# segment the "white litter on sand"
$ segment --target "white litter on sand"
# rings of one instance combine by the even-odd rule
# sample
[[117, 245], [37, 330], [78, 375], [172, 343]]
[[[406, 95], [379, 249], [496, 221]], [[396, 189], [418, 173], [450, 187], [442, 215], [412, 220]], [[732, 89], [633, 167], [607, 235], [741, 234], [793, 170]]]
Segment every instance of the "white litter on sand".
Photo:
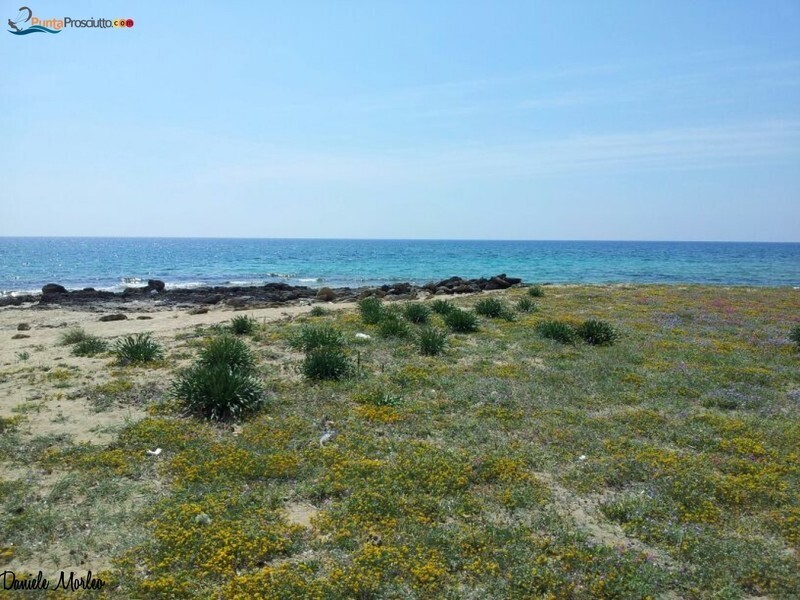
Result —
[[162, 450], [161, 448], [157, 448], [154, 450], [147, 450], [146, 452], [148, 455], [157, 456], [161, 454]]

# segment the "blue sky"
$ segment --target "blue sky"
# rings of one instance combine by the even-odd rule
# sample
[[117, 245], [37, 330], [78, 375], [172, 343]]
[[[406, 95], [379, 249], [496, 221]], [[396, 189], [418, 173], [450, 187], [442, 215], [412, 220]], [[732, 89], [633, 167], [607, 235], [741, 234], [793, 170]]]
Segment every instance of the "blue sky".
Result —
[[[407, 2], [362, 1], [292, 2], [30, 2], [35, 17], [134, 18], [131, 30], [65, 30], [58, 34], [0, 35], [0, 235], [47, 235], [536, 239], [730, 240], [800, 241], [800, 4], [795, 0], [721, 1]], [[1, 1], [3, 22], [17, 15], [19, 2]]]

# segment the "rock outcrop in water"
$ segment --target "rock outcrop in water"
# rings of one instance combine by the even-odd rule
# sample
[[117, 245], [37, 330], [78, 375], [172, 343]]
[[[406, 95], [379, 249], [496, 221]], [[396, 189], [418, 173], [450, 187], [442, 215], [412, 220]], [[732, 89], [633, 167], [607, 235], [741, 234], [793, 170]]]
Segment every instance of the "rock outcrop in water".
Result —
[[163, 281], [149, 280], [147, 286], [126, 288], [123, 292], [98, 291], [93, 288], [69, 291], [57, 284], [46, 284], [41, 295], [8, 296], [0, 298], [0, 307], [27, 304], [95, 308], [107, 308], [124, 305], [128, 306], [139, 304], [144, 309], [148, 306], [208, 306], [222, 304], [238, 308], [280, 305], [297, 301], [319, 301], [334, 302], [353, 301], [370, 296], [385, 297], [389, 299], [412, 299], [428, 295], [452, 295], [510, 288], [523, 282], [520, 278], [508, 277], [505, 273], [489, 278], [467, 279], [454, 277], [420, 286], [406, 282], [383, 285], [379, 287], [341, 288], [324, 288], [324, 295], [320, 289], [304, 286], [294, 286], [284, 283], [268, 283], [262, 286], [215, 286], [167, 289]]

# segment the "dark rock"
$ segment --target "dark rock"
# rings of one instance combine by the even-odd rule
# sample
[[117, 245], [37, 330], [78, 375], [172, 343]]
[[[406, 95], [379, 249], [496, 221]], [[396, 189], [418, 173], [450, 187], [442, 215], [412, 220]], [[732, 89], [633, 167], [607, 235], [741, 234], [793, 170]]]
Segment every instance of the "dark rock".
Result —
[[58, 284], [48, 283], [42, 287], [42, 295], [54, 294], [67, 293], [67, 289]]
[[223, 296], [220, 294], [213, 294], [215, 295], [208, 296], [200, 299], [199, 302], [205, 304], [217, 304], [223, 300]]
[[165, 284], [163, 281], [155, 279], [150, 279], [147, 283], [147, 287], [148, 291], [153, 290], [159, 293], [163, 292], [165, 288]]
[[192, 315], [196, 315], [205, 314], [209, 312], [209, 308], [193, 308], [188, 311], [188, 314]]
[[403, 282], [401, 283], [396, 283], [392, 284], [392, 289], [394, 290], [393, 294], [408, 294], [412, 289], [411, 283]]
[[484, 290], [489, 290], [506, 289], [512, 285], [499, 276], [491, 278], [484, 288]]
[[316, 297], [317, 300], [326, 302], [330, 302], [336, 299], [337, 295], [331, 288], [327, 287], [323, 287], [317, 292]]
[[11, 339], [23, 339], [30, 338], [30, 335], [24, 334], [14, 334]]
[[449, 288], [457, 285], [464, 281], [461, 277], [456, 276], [440, 281], [436, 286], [437, 290], [440, 288], [445, 287]]
[[24, 303], [36, 302], [39, 298], [37, 296], [27, 295], [22, 296], [8, 296], [0, 297], [0, 307], [9, 306], [18, 306]]
[[520, 284], [523, 280], [520, 278], [508, 277], [504, 277], [505, 281], [506, 281], [513, 286], [514, 285]]
[[30, 330], [30, 324], [26, 323], [19, 323], [17, 327], [18, 332], [19, 331], [25, 331]]
[[445, 287], [441, 286], [443, 287], [438, 287], [435, 292], [435, 295], [449, 295], [453, 293], [449, 288]]
[[479, 292], [480, 288], [476, 285], [472, 284], [462, 284], [452, 288], [453, 293], [459, 294]]
[[151, 320], [152, 318], [151, 316], [147, 316], [141, 315], [143, 316], [137, 316], [137, 320]]
[[124, 314], [120, 313], [105, 315], [99, 318], [99, 321], [104, 322], [127, 320], [128, 317]]

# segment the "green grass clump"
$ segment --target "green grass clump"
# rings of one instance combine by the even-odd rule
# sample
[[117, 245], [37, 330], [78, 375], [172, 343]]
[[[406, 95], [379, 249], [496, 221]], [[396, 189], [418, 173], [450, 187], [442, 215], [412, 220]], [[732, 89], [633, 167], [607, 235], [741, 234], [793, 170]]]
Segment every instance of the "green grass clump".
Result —
[[421, 329], [417, 339], [421, 355], [432, 356], [441, 354], [445, 349], [447, 342], [447, 332], [443, 330], [431, 327]]
[[230, 327], [232, 332], [237, 335], [247, 335], [253, 333], [257, 325], [257, 321], [253, 318], [245, 315], [238, 315], [231, 319]]
[[330, 315], [331, 311], [321, 306], [315, 306], [309, 311], [309, 315], [313, 317], [320, 317]]
[[302, 365], [302, 371], [305, 377], [312, 380], [338, 380], [344, 378], [352, 372], [352, 365], [350, 361], [342, 348], [333, 346], [323, 346], [314, 349], [308, 352]]
[[126, 336], [116, 343], [114, 350], [118, 363], [122, 365], [135, 364], [145, 364], [157, 361], [163, 359], [163, 351], [160, 345], [153, 339], [149, 332]]
[[180, 374], [173, 384], [170, 395], [183, 403], [191, 412], [212, 420], [222, 420], [239, 418], [257, 409], [263, 401], [263, 388], [254, 371], [255, 360], [248, 346], [244, 341], [229, 334], [224, 334], [207, 341], [194, 365]]
[[504, 317], [509, 312], [505, 303], [496, 298], [488, 297], [480, 300], [475, 304], [474, 309], [477, 314], [491, 318], [497, 318]]
[[73, 345], [72, 352], [73, 356], [90, 357], [105, 352], [108, 347], [107, 341], [95, 336], [87, 335], [85, 338]]
[[789, 335], [790, 340], [794, 342], [800, 351], [800, 325], [795, 325], [792, 329]]
[[263, 392], [261, 384], [252, 374], [249, 368], [232, 368], [224, 362], [211, 365], [197, 364], [183, 372], [176, 380], [171, 391], [173, 397], [182, 401], [191, 412], [200, 414], [210, 420], [223, 420], [239, 418], [257, 409], [263, 401]]
[[601, 346], [612, 345], [618, 337], [616, 330], [607, 322], [596, 320], [587, 320], [580, 325], [576, 330], [578, 336], [584, 340], [588, 344]]
[[574, 327], [568, 323], [562, 321], [552, 320], [540, 322], [536, 328], [539, 335], [545, 338], [554, 340], [566, 344], [573, 343], [576, 339], [577, 333]]
[[455, 306], [451, 303], [445, 300], [438, 299], [431, 302], [431, 310], [435, 313], [443, 316], [448, 314], [454, 310]]
[[417, 324], [424, 324], [428, 322], [430, 315], [430, 309], [425, 305], [418, 303], [410, 303], [405, 306], [404, 315], [409, 322]]
[[208, 340], [202, 350], [199, 357], [199, 364], [210, 368], [219, 365], [226, 365], [229, 369], [250, 370], [254, 367], [255, 360], [251, 351], [245, 342], [232, 336], [223, 334]]
[[322, 347], [340, 347], [344, 346], [344, 338], [342, 334], [332, 327], [325, 325], [316, 326], [308, 325], [301, 328], [300, 332], [296, 336], [290, 340], [290, 344], [295, 348], [307, 352]]
[[453, 332], [460, 333], [470, 333], [478, 330], [478, 319], [475, 313], [454, 307], [449, 313], [444, 316], [445, 323]]
[[372, 297], [364, 298], [358, 303], [361, 316], [363, 323], [373, 325], [379, 323], [383, 316], [384, 311], [382, 303], [380, 299], [374, 296]]
[[77, 328], [66, 331], [62, 334], [59, 341], [60, 345], [71, 345], [76, 344], [92, 337], [81, 328]]
[[514, 321], [514, 313], [505, 302], [496, 298], [482, 298], [475, 303], [475, 312], [484, 317], [488, 317], [491, 319], [504, 319], [507, 321]]
[[532, 297], [543, 297], [545, 294], [543, 287], [539, 285], [532, 285], [528, 290], [528, 295]]
[[531, 298], [523, 297], [518, 300], [516, 304], [516, 310], [519, 312], [528, 313], [533, 312], [537, 309], [537, 305]]
[[408, 337], [410, 332], [409, 327], [406, 321], [404, 321], [400, 315], [394, 312], [385, 311], [384, 315], [378, 325], [378, 329], [380, 336], [388, 338], [392, 337], [403, 338]]

